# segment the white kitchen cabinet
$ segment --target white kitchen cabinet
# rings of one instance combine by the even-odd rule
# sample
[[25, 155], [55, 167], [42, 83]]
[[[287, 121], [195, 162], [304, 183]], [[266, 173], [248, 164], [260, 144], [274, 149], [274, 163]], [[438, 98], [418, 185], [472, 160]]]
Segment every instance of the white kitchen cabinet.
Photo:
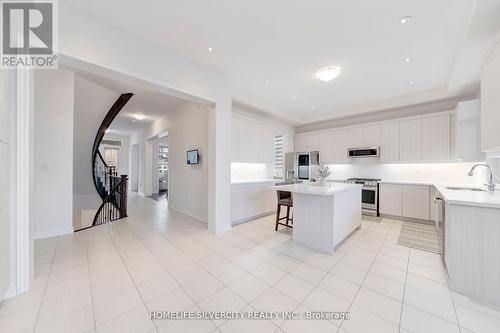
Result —
[[429, 116], [422, 117], [421, 129], [422, 133], [421, 135], [422, 141], [421, 148], [422, 146], [422, 160], [431, 161], [447, 161], [451, 159], [450, 150], [451, 149], [450, 116], [448, 113], [443, 115]]
[[348, 142], [349, 148], [355, 148], [364, 147], [365, 145], [364, 143], [363, 128], [362, 126], [358, 126], [356, 127], [352, 127], [348, 128]]
[[476, 162], [485, 160], [485, 154], [481, 152], [481, 103], [479, 99], [467, 101], [458, 103], [455, 110], [454, 125], [455, 132], [454, 133], [455, 158], [461, 161]]
[[400, 151], [399, 142], [399, 122], [391, 122], [389, 123], [384, 123], [380, 125], [380, 161], [383, 163], [390, 163], [399, 161], [399, 149]]
[[368, 125], [363, 127], [363, 144], [365, 147], [378, 146], [380, 145], [380, 125], [378, 124], [374, 124], [372, 125]]
[[263, 163], [270, 164], [273, 162], [274, 148], [274, 133], [272, 128], [263, 123], [250, 120], [243, 117], [235, 116], [233, 114], [232, 123], [232, 162], [249, 163]]
[[295, 152], [305, 152], [309, 150], [307, 148], [308, 144], [307, 139], [307, 134], [305, 133], [301, 134], [299, 134], [295, 135], [295, 141], [294, 148]]
[[274, 212], [276, 208], [276, 192], [272, 187], [274, 183], [272, 182], [265, 182], [263, 183], [239, 184], [233, 184], [231, 187], [231, 221], [235, 224], [251, 220]]
[[310, 133], [306, 136], [307, 144], [307, 151], [318, 151], [319, 149], [319, 133]]
[[319, 135], [319, 155], [320, 163], [329, 164], [334, 164], [333, 145], [333, 143], [332, 132], [330, 131], [326, 132], [321, 132]]
[[411, 119], [401, 120], [399, 123], [400, 128], [399, 131], [399, 136], [400, 140], [399, 149], [400, 161], [417, 161], [421, 160], [422, 152], [421, 140], [422, 134], [422, 128], [421, 126], [422, 122], [420, 118], [415, 119]]
[[425, 220], [429, 220], [429, 186], [425, 185], [403, 185], [403, 217], [413, 218]]
[[500, 83], [500, 38], [498, 38], [490, 53], [485, 60], [481, 68], [481, 145], [482, 151], [500, 151], [500, 95], [499, 91]]
[[403, 185], [397, 184], [379, 184], [379, 209], [381, 214], [391, 215], [396, 216], [403, 216]]
[[347, 155], [348, 143], [348, 129], [336, 129], [331, 132], [331, 142], [333, 161], [334, 164], [347, 164], [351, 162]]
[[429, 220], [434, 222], [435, 223], [437, 215], [437, 204], [434, 200], [435, 196], [436, 198], [437, 191], [435, 187], [434, 186], [430, 186], [429, 189]]
[[9, 145], [6, 143], [0, 141], [0, 209], [6, 209], [8, 205], [9, 187]]

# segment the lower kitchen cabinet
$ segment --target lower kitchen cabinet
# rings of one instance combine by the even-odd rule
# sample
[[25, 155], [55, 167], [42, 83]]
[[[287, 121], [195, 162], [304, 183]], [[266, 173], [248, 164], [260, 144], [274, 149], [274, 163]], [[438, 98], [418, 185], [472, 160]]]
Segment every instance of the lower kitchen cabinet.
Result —
[[407, 218], [426, 220], [430, 220], [430, 208], [431, 204], [430, 200], [430, 187], [427, 185], [390, 184], [389, 184], [379, 184], [379, 207], [380, 213], [386, 215], [399, 216]]
[[414, 218], [418, 219], [429, 220], [429, 186], [425, 185], [403, 185], [403, 217]]
[[264, 215], [273, 213], [276, 208], [276, 191], [272, 187], [275, 183], [271, 181], [270, 182], [245, 184], [232, 184], [231, 209], [231, 218], [232, 224], [236, 224], [250, 220]]
[[402, 216], [403, 211], [402, 207], [403, 207], [402, 199], [403, 185], [397, 184], [380, 184], [379, 191], [380, 189], [379, 198], [379, 209], [381, 214], [391, 215], [398, 216]]

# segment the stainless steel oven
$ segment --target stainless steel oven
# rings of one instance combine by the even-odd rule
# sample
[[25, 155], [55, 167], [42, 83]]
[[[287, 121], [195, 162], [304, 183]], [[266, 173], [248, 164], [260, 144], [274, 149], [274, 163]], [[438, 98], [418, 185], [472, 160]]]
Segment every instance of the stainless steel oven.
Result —
[[380, 179], [356, 178], [351, 178], [345, 181], [348, 183], [361, 184], [362, 186], [362, 212], [364, 215], [379, 216], [379, 185]]

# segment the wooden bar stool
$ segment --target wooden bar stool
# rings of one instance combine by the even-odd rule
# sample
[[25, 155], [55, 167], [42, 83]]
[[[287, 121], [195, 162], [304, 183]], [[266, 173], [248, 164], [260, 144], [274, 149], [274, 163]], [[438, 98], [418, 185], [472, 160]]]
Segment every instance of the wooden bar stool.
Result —
[[[285, 227], [293, 228], [293, 220], [290, 216], [290, 208], [293, 208], [293, 202], [292, 193], [290, 192], [277, 190], [277, 207], [276, 218], [275, 231], [279, 230], [278, 229], [278, 225], [287, 226]], [[287, 206], [286, 216], [281, 218], [280, 216], [281, 210], [281, 206]], [[286, 223], [279, 222], [282, 220], [286, 220]]]

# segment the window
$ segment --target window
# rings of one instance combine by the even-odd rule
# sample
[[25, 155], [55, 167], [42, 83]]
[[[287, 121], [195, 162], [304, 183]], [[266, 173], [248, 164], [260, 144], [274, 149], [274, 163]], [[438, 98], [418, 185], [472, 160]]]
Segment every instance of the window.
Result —
[[274, 138], [274, 168], [273, 177], [278, 179], [282, 179], [284, 176], [284, 163], [283, 142], [283, 136], [281, 135], [276, 135]]
[[158, 162], [158, 167], [159, 177], [166, 177], [168, 172], [168, 146], [166, 145], [159, 145], [158, 150], [159, 155]]

